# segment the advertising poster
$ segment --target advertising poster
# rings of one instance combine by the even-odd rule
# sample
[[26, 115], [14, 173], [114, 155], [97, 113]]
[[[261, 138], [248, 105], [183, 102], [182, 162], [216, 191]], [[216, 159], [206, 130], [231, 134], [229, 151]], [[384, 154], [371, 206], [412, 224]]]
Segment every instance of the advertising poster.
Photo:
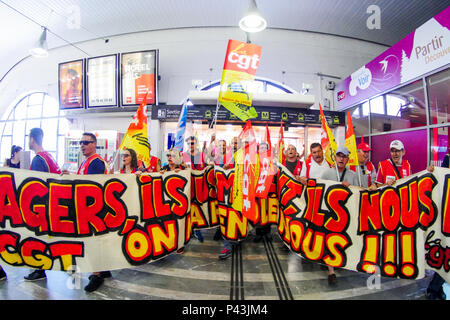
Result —
[[92, 107], [117, 106], [117, 55], [111, 55], [109, 56], [97, 57], [88, 59], [87, 66], [87, 79], [88, 107]]
[[121, 92], [122, 106], [133, 105], [137, 105], [141, 103], [146, 93], [148, 92], [146, 104], [156, 104], [156, 51], [152, 50], [153, 51], [147, 51], [127, 53], [123, 53], [121, 57]]
[[83, 108], [83, 95], [84, 75], [83, 60], [77, 60], [75, 61], [67, 62], [59, 64], [58, 78], [59, 80], [59, 104], [61, 109], [78, 108]]

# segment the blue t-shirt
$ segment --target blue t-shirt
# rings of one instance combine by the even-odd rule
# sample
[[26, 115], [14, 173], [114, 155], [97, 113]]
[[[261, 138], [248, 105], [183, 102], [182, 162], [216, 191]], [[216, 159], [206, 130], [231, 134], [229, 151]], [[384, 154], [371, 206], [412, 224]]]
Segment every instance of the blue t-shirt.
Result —
[[105, 162], [97, 158], [90, 162], [88, 169], [88, 174], [104, 174], [105, 172]]
[[50, 171], [48, 166], [45, 160], [40, 156], [36, 155], [33, 159], [31, 165], [31, 170], [33, 170], [43, 172], [48, 172]]

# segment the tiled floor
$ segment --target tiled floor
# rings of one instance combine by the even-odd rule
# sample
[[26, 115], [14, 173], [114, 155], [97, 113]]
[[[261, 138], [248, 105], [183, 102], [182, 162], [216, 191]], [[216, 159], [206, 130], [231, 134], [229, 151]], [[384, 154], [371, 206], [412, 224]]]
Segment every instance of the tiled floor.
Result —
[[368, 275], [341, 269], [336, 271], [338, 282], [336, 286], [330, 287], [327, 281], [327, 272], [317, 264], [308, 262], [284, 249], [278, 236], [273, 234], [272, 241], [253, 242], [253, 236], [235, 248], [235, 254], [224, 261], [218, 260], [218, 255], [222, 248], [222, 241], [213, 241], [215, 229], [202, 231], [206, 240], [202, 243], [195, 239], [190, 242], [183, 254], [173, 254], [157, 262], [135, 268], [112, 271], [113, 277], [105, 280], [104, 286], [92, 293], [86, 293], [83, 289], [88, 282], [88, 274], [82, 274], [81, 279], [72, 283], [72, 278], [64, 272], [47, 271], [47, 279], [28, 283], [22, 278], [29, 273], [28, 269], [4, 267], [9, 279], [0, 282], [0, 300], [95, 300], [99, 299], [126, 300], [156, 300], [160, 299], [203, 300], [274, 300], [287, 299], [304, 300], [353, 299], [422, 300], [430, 277], [415, 281], [382, 278], [378, 286], [372, 289], [368, 287]]

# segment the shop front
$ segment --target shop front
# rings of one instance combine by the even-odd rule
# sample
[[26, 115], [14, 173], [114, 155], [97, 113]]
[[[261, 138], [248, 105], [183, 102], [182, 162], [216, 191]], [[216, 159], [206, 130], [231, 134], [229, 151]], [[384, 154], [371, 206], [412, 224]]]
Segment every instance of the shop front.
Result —
[[[271, 144], [275, 148], [279, 140], [281, 123], [283, 123], [284, 146], [291, 144], [295, 146], [301, 159], [307, 157], [310, 145], [321, 140], [322, 130], [320, 126], [319, 110], [300, 108], [292, 108], [270, 107], [256, 107], [258, 117], [251, 120], [258, 144], [264, 140], [267, 124], [270, 134]], [[216, 140], [225, 140], [229, 147], [232, 139], [240, 134], [244, 123], [223, 107], [219, 108], [216, 125], [210, 129], [216, 110], [216, 105], [189, 105], [187, 115], [187, 126], [185, 136], [195, 135], [198, 139], [200, 148], [211, 143], [211, 136], [215, 135]], [[160, 125], [160, 141], [163, 156], [161, 160], [165, 161], [165, 151], [171, 148], [174, 142], [178, 120], [182, 106], [172, 105], [159, 105], [152, 109], [151, 116], [152, 122]], [[345, 112], [323, 111], [337, 141], [344, 141], [345, 131]], [[185, 151], [188, 145], [184, 144]]]

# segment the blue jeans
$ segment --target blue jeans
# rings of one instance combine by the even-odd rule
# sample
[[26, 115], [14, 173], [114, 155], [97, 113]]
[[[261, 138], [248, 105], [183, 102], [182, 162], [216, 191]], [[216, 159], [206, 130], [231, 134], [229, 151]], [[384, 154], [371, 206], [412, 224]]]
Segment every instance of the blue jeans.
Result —
[[230, 250], [232, 249], [232, 245], [230, 241], [224, 239], [224, 249]]

